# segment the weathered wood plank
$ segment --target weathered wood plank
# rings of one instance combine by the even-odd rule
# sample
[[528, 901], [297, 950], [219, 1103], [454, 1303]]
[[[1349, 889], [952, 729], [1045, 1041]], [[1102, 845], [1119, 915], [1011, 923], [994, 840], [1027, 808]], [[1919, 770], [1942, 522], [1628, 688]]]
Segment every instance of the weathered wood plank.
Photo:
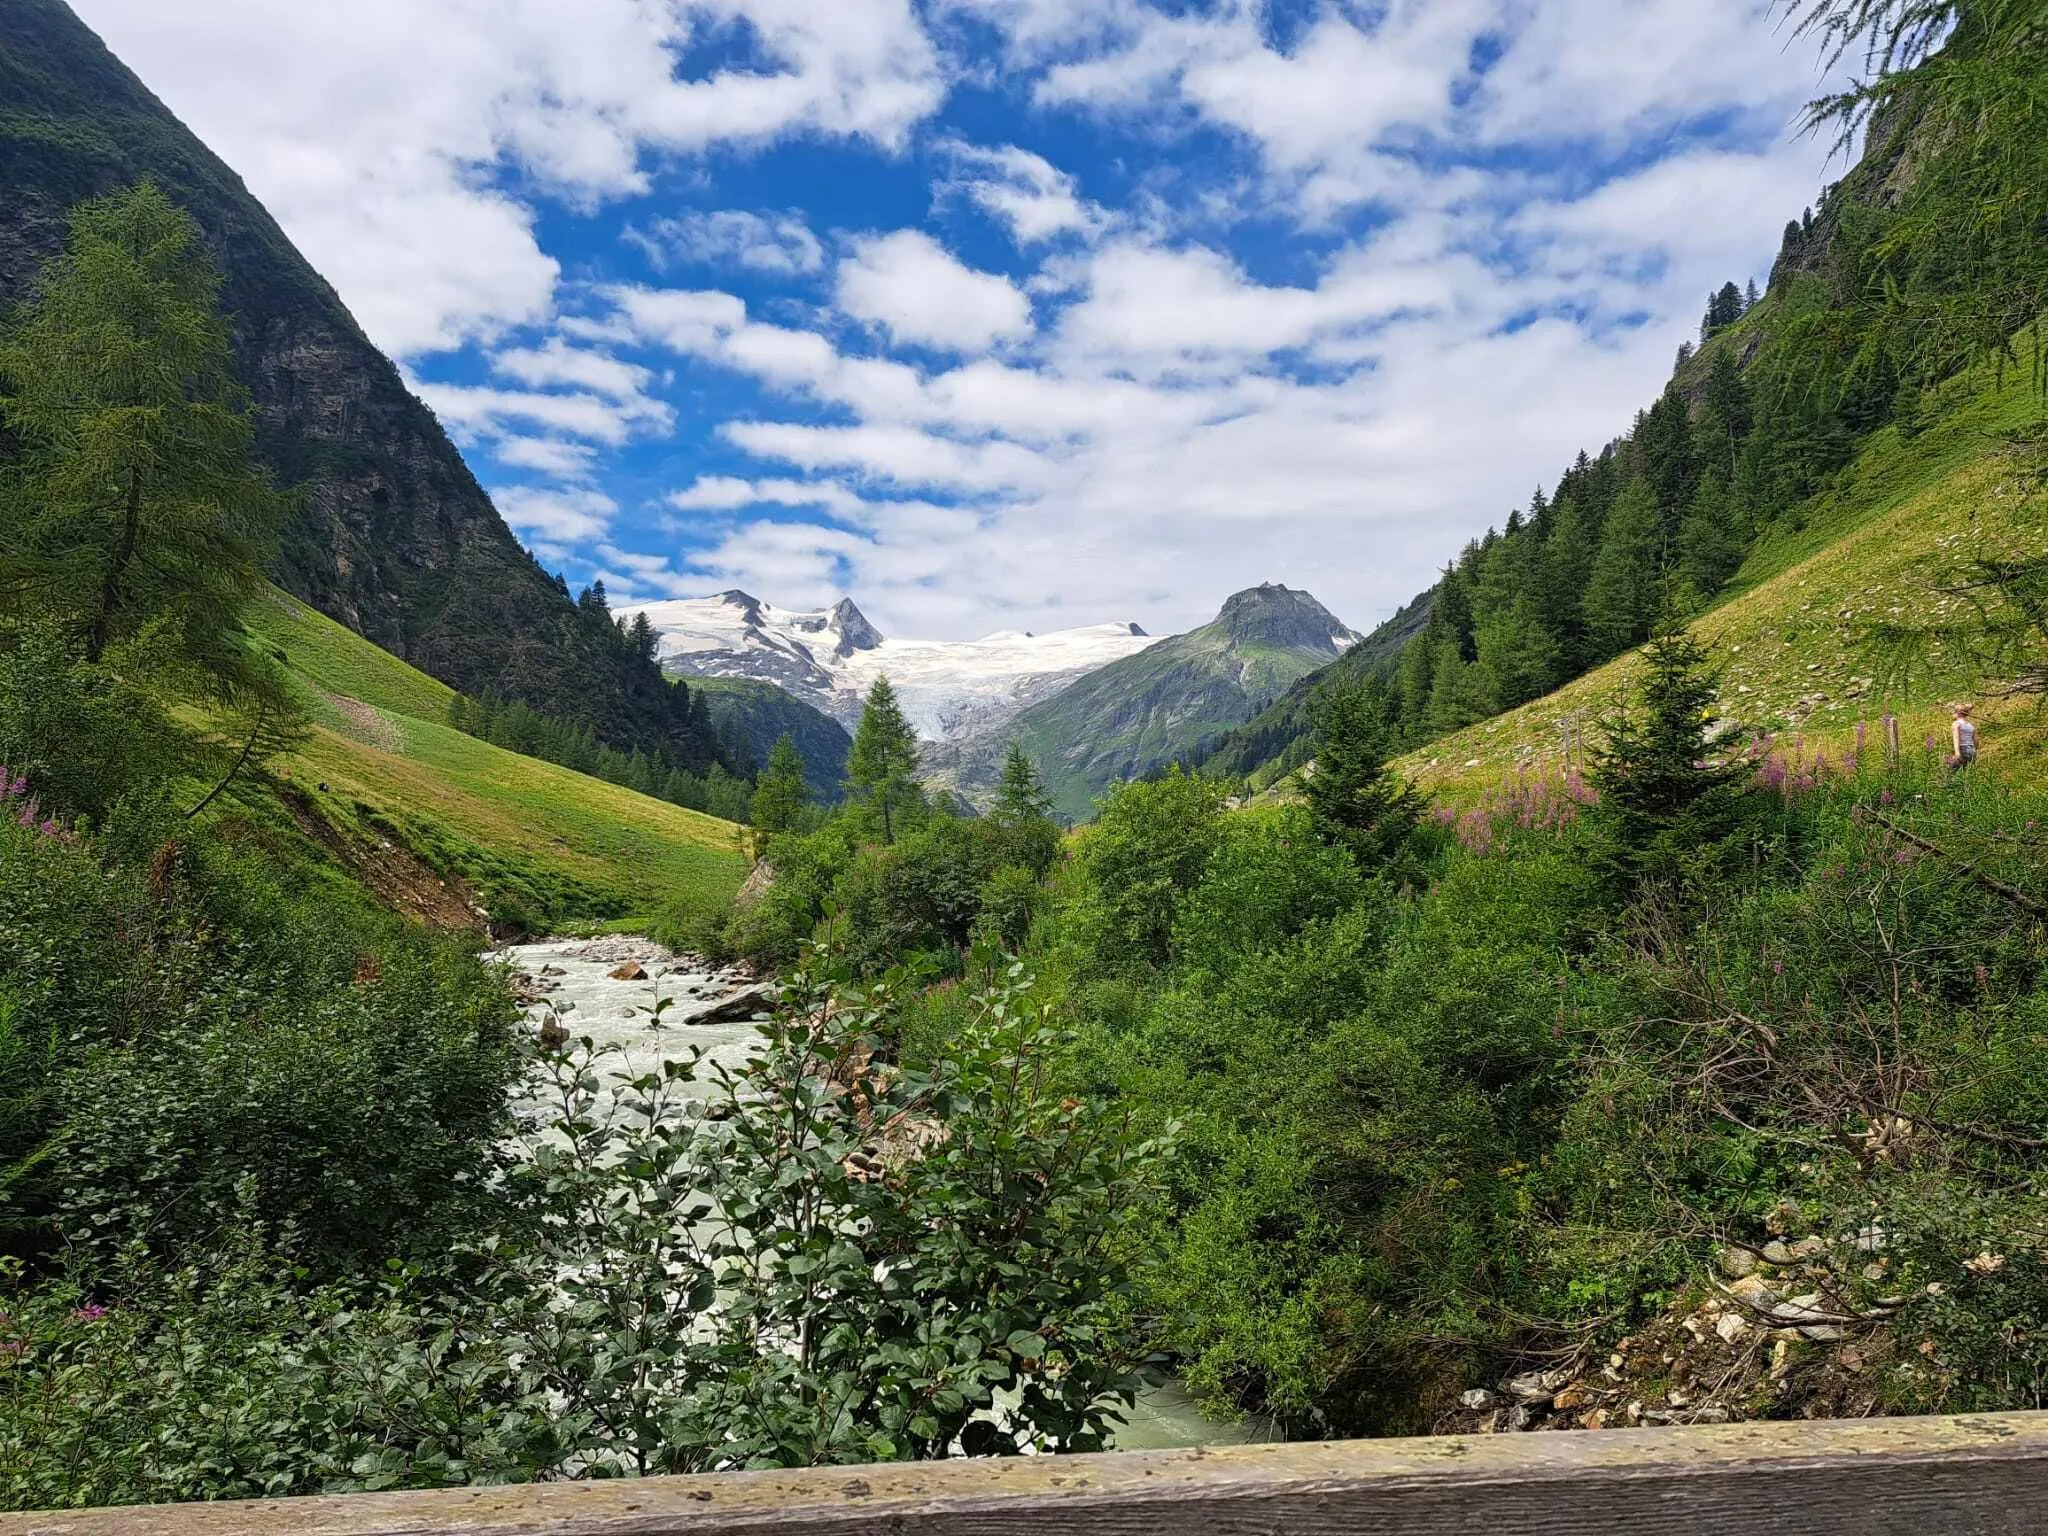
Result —
[[1811, 1536], [2031, 1536], [2048, 1530], [2048, 1413], [1260, 1446], [1086, 1457], [942, 1463], [174, 1507], [0, 1516], [0, 1536], [767, 1536], [1432, 1536], [1721, 1536], [1725, 1532], [1782, 1531]]

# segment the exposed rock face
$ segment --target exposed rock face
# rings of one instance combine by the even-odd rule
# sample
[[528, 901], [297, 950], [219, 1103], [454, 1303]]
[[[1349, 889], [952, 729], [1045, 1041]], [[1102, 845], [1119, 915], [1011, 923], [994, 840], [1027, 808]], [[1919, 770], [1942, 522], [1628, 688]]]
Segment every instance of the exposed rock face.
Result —
[[239, 373], [254, 402], [262, 457], [301, 503], [273, 573], [285, 588], [402, 658], [466, 691], [523, 698], [548, 713], [589, 723], [620, 744], [680, 744], [668, 701], [606, 654], [592, 624], [514, 538], [436, 420], [243, 184], [58, 0], [0, 0], [0, 308], [26, 297], [40, 268], [63, 247], [71, 207], [151, 178], [196, 218], [224, 275]]

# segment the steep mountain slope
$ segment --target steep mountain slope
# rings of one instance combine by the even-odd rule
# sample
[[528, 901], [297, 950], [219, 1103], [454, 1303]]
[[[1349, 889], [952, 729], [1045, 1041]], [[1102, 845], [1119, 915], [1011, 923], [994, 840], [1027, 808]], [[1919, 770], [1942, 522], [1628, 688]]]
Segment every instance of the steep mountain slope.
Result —
[[394, 853], [410, 852], [435, 872], [466, 884], [494, 922], [505, 924], [652, 916], [677, 903], [713, 907], [736, 891], [746, 867], [734, 825], [484, 742], [444, 724], [452, 691], [291, 597], [279, 591], [248, 614], [247, 625], [283, 660], [311, 726], [306, 738], [278, 768], [289, 785], [288, 801], [302, 825], [374, 884]]
[[1085, 819], [1099, 795], [1114, 783], [1153, 772], [1189, 754], [1199, 744], [1247, 720], [1298, 680], [1330, 663], [1361, 639], [1307, 593], [1265, 584], [1233, 595], [1210, 624], [1098, 669], [1048, 701], [1025, 710], [1014, 722], [1012, 733], [1037, 764], [1061, 814]]
[[764, 765], [781, 735], [791, 736], [804, 765], [807, 782], [815, 798], [829, 801], [838, 799], [851, 738], [845, 726], [770, 681], [746, 678], [695, 677], [690, 683], [723, 735], [729, 723], [739, 731], [757, 768]]
[[1319, 688], [1352, 684], [1389, 667], [1424, 629], [1430, 614], [1435, 592], [1421, 593], [1330, 665], [1302, 678], [1252, 719], [1199, 746], [1192, 758], [1203, 773], [1222, 778], [1266, 780], [1299, 767], [1306, 760], [1313, 702]]
[[1018, 711], [1052, 695], [1079, 676], [1157, 643], [1135, 624], [1104, 624], [1043, 634], [1002, 632], [968, 642], [905, 640], [883, 636], [848, 599], [823, 612], [784, 611], [737, 590], [714, 597], [654, 603], [630, 612], [646, 614], [658, 637], [658, 654], [667, 669], [684, 677], [743, 677], [771, 681], [851, 728], [857, 726], [863, 697], [876, 679], [887, 675], [915, 729], [929, 742], [960, 741], [997, 734]]
[[[1861, 724], [1866, 753], [1882, 750], [1884, 714], [1899, 715], [1907, 754], [1945, 753], [1947, 703], [1969, 695], [1976, 678], [1965, 657], [1939, 649], [1903, 678], [1884, 680], [1863, 643], [1874, 623], [1936, 623], [1966, 615], [1971, 598], [1960, 589], [1974, 560], [2039, 553], [2048, 543], [2048, 402], [2024, 372], [1984, 367], [1940, 385], [1921, 414], [1934, 422], [1908, 436], [1895, 426], [1878, 431], [1832, 490], [1806, 505], [1801, 524], [1759, 544], [1731, 584], [1729, 597], [1689, 626], [1723, 668], [1718, 710], [1733, 732], [1775, 734], [1779, 749], [1795, 759], [1854, 754]], [[1456, 800], [1484, 794], [1519, 778], [1555, 775], [1582, 763], [1601, 717], [1623, 702], [1639, 661], [1633, 652], [1536, 701], [1432, 742], [1399, 763], [1429, 789]], [[1983, 764], [1991, 771], [2039, 774], [2048, 755], [2041, 717], [2031, 705], [1988, 706]]]
[[617, 746], [665, 747], [680, 764], [701, 769], [710, 761], [710, 743], [691, 725], [687, 702], [613, 633], [607, 617], [581, 610], [518, 544], [434, 418], [229, 168], [192, 136], [59, 0], [0, 0], [0, 309], [27, 296], [39, 268], [63, 247], [70, 208], [148, 177], [195, 217], [224, 273], [239, 373], [257, 408], [260, 451], [281, 484], [299, 490], [301, 505], [275, 573], [282, 586], [413, 665], [472, 694], [519, 698], [552, 717], [590, 725]]

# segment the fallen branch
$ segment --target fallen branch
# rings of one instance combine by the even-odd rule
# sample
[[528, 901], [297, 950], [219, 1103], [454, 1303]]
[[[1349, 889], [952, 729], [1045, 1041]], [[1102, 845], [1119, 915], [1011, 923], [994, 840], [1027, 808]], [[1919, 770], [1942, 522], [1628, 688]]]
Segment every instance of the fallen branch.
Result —
[[1953, 863], [1958, 874], [1990, 891], [2017, 908], [2040, 920], [2048, 921], [2048, 905], [2007, 883], [1983, 872], [1970, 863], [1959, 859], [1953, 853], [1897, 824], [1882, 814], [1873, 811], [1868, 813], [1877, 823], [1914, 846]]

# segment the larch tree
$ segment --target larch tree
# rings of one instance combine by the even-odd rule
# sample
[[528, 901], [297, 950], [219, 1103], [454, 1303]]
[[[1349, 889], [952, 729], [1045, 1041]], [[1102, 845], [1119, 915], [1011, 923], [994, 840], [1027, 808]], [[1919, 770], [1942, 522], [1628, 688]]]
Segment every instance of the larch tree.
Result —
[[785, 733], [775, 743], [766, 766], [758, 777], [751, 804], [751, 823], [758, 833], [777, 833], [788, 831], [798, 825], [808, 804], [809, 796], [801, 758], [792, 735]]
[[916, 737], [887, 678], [881, 676], [870, 689], [847, 761], [847, 781], [858, 799], [877, 810], [881, 818], [884, 843], [893, 843], [895, 815], [916, 793], [915, 775], [920, 761]]
[[229, 326], [218, 307], [220, 279], [192, 219], [151, 184], [83, 205], [73, 216], [69, 248], [42, 273], [29, 303], [0, 336], [0, 421], [16, 445], [0, 499], [0, 588], [13, 612], [57, 620], [90, 664], [152, 625], [156, 648], [227, 683], [247, 681], [252, 668], [234, 638], [243, 604], [259, 590], [287, 508], [253, 457], [254, 425], [232, 367]]
[[203, 809], [252, 762], [288, 746], [296, 717], [275, 665], [241, 628], [242, 609], [259, 592], [288, 507], [254, 458], [254, 426], [233, 371], [229, 326], [218, 306], [220, 279], [193, 220], [151, 184], [82, 205], [73, 215], [68, 248], [41, 273], [29, 301], [0, 331], [0, 586], [0, 659], [11, 679], [0, 693], [0, 752], [72, 813], [97, 816], [128, 793], [156, 794], [183, 775], [218, 781], [186, 814]]

